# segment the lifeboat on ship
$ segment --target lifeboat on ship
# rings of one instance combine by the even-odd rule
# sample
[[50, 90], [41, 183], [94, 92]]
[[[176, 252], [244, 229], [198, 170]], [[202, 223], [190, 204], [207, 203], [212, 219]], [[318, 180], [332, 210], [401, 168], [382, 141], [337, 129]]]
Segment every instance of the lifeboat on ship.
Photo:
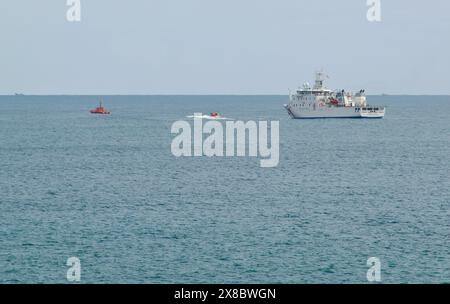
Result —
[[101, 100], [99, 103], [99, 106], [94, 109], [90, 110], [90, 113], [93, 114], [101, 114], [106, 115], [110, 114], [110, 110], [109, 112], [105, 107], [104, 109], [103, 105]]
[[337, 106], [339, 104], [339, 100], [335, 98], [331, 97], [333, 98], [329, 98], [331, 99], [329, 100], [331, 104]]
[[220, 117], [220, 114], [217, 112], [214, 112], [210, 113], [210, 116], [214, 118], [216, 118]]

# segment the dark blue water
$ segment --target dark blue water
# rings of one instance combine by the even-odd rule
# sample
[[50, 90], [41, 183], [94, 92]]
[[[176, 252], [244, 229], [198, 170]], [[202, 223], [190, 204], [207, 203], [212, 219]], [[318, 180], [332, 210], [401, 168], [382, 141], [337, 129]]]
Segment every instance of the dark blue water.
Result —
[[[434, 282], [450, 282], [450, 97], [387, 96], [370, 98], [371, 103], [388, 105], [386, 119], [380, 120], [291, 120], [283, 108], [285, 96], [140, 96], [105, 97], [106, 106], [113, 112], [111, 116], [92, 116], [87, 111], [96, 105], [98, 97], [54, 97], [0, 96], [0, 282], [66, 282], [67, 258], [75, 256], [81, 259], [82, 282], [153, 283], [180, 282], [239, 283], [243, 282], [274, 283], [335, 283], [366, 282], [367, 258], [373, 256], [381, 258], [383, 283]], [[277, 168], [260, 168], [258, 158], [239, 157], [217, 158], [175, 158], [170, 151], [172, 123], [196, 112], [209, 113], [213, 110], [238, 120], [280, 120], [280, 162]]]

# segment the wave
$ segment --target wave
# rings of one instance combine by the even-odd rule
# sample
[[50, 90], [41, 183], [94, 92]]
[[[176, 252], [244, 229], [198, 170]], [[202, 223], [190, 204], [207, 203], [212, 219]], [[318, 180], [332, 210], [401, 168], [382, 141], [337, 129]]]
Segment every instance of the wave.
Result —
[[233, 120], [230, 118], [222, 117], [218, 117], [207, 115], [199, 115], [201, 116], [194, 115], [185, 116], [188, 118], [198, 118], [202, 119], [219, 120]]

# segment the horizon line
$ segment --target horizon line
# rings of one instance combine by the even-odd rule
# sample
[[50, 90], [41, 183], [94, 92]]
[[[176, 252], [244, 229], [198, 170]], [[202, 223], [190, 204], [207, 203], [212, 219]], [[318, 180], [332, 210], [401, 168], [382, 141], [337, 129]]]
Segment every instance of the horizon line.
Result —
[[[105, 94], [28, 94], [17, 93], [13, 94], [0, 94], [0, 97], [14, 97], [37, 96], [288, 96], [288, 94], [229, 94], [223, 93], [201, 94], [142, 94], [138, 94], [134, 93], [130, 94], [115, 94], [111, 93]], [[367, 96], [450, 96], [450, 93], [444, 94], [432, 94], [428, 93], [416, 94], [405, 94], [397, 93], [393, 94], [385, 93], [381, 93], [379, 94], [367, 94]]]

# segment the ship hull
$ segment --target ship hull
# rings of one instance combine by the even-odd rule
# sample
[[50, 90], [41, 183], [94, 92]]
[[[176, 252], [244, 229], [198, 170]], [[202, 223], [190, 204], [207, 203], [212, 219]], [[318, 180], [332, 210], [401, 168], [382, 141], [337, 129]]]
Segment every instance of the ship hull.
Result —
[[298, 107], [287, 105], [285, 107], [291, 117], [297, 119], [337, 118], [361, 118], [367, 119], [371, 118], [374, 119], [379, 118], [377, 119], [383, 118], [385, 114], [385, 108], [380, 108], [377, 110], [363, 110], [357, 107], [327, 107], [307, 108]]

